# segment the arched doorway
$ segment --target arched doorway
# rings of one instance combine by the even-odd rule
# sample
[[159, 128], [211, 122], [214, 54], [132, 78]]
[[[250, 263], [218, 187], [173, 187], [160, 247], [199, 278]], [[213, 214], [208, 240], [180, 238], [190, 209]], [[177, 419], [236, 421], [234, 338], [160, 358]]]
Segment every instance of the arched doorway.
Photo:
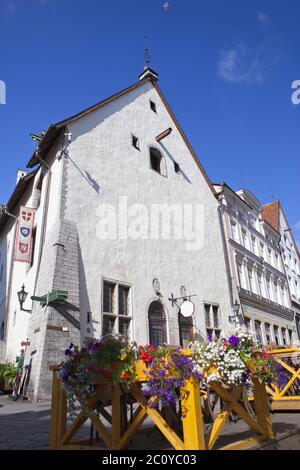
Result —
[[155, 347], [157, 347], [167, 342], [166, 325], [166, 317], [164, 307], [160, 301], [153, 301], [150, 305], [148, 310], [149, 328], [149, 332], [150, 344]]

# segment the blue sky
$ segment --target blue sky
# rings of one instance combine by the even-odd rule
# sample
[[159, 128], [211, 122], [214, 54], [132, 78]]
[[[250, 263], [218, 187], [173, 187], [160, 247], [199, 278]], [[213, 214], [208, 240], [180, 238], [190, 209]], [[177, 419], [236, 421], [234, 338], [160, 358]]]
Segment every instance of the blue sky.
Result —
[[163, 10], [164, 0], [0, 0], [0, 80], [5, 81], [7, 89], [7, 104], [0, 106], [0, 152], [2, 163], [0, 186], [0, 202], [6, 202], [14, 186], [16, 168], [25, 166], [34, 148], [28, 133], [38, 132], [56, 122], [134, 83], [143, 67], [145, 44], [151, 49], [151, 66], [161, 74], [159, 83], [205, 169], [213, 182], [225, 181], [235, 189], [245, 187], [252, 191], [263, 204], [275, 198], [281, 200], [297, 240], [300, 241], [299, 177], [300, 172], [299, 149], [300, 107], [291, 103], [291, 83], [300, 78], [299, 46], [300, 40], [300, 4], [298, 0], [170, 0], [168, 13]]

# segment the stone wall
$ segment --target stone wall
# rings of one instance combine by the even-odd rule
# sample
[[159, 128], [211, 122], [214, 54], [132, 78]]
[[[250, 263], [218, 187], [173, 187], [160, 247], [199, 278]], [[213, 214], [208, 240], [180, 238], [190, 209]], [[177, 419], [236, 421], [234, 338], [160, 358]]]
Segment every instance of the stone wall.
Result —
[[50, 365], [59, 364], [63, 359], [65, 350], [70, 342], [80, 343], [79, 273], [78, 240], [76, 225], [65, 220], [61, 220], [54, 227], [47, 237], [43, 251], [40, 273], [35, 295], [40, 296], [57, 289], [68, 291], [68, 298], [66, 304], [53, 304], [49, 306], [43, 306], [35, 302], [30, 322], [28, 335], [31, 342], [30, 353], [27, 357], [31, 360], [31, 375], [27, 395], [34, 400], [46, 400], [50, 398], [51, 386], [51, 373], [49, 369]]

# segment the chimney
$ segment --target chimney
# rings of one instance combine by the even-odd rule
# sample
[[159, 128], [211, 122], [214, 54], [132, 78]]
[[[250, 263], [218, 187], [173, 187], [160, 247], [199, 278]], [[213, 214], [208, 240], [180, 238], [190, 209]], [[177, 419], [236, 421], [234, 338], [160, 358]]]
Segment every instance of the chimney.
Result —
[[20, 169], [18, 169], [16, 173], [17, 177], [16, 183], [17, 185], [20, 179], [25, 177], [28, 173], [28, 171]]

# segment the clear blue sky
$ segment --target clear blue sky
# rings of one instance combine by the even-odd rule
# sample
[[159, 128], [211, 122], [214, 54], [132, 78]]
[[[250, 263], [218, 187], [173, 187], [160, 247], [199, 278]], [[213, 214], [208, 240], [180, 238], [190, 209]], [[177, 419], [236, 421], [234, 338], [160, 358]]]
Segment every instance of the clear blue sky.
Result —
[[2, 165], [0, 184], [0, 202], [6, 202], [14, 186], [16, 168], [24, 167], [34, 148], [28, 133], [46, 129], [50, 123], [56, 122], [134, 83], [142, 70], [146, 35], [151, 52], [151, 66], [160, 73], [160, 85], [212, 181], [225, 181], [235, 189], [247, 186], [263, 204], [275, 198], [281, 200], [297, 239], [300, 240], [299, 177], [300, 173], [299, 150], [300, 107], [291, 103], [291, 83], [300, 77], [299, 47], [300, 41], [300, 0], [169, 0], [170, 7], [167, 13], [163, 9], [164, 0], [0, 0], [0, 80], [5, 80], [7, 87], [7, 105], [0, 105], [0, 150]]

